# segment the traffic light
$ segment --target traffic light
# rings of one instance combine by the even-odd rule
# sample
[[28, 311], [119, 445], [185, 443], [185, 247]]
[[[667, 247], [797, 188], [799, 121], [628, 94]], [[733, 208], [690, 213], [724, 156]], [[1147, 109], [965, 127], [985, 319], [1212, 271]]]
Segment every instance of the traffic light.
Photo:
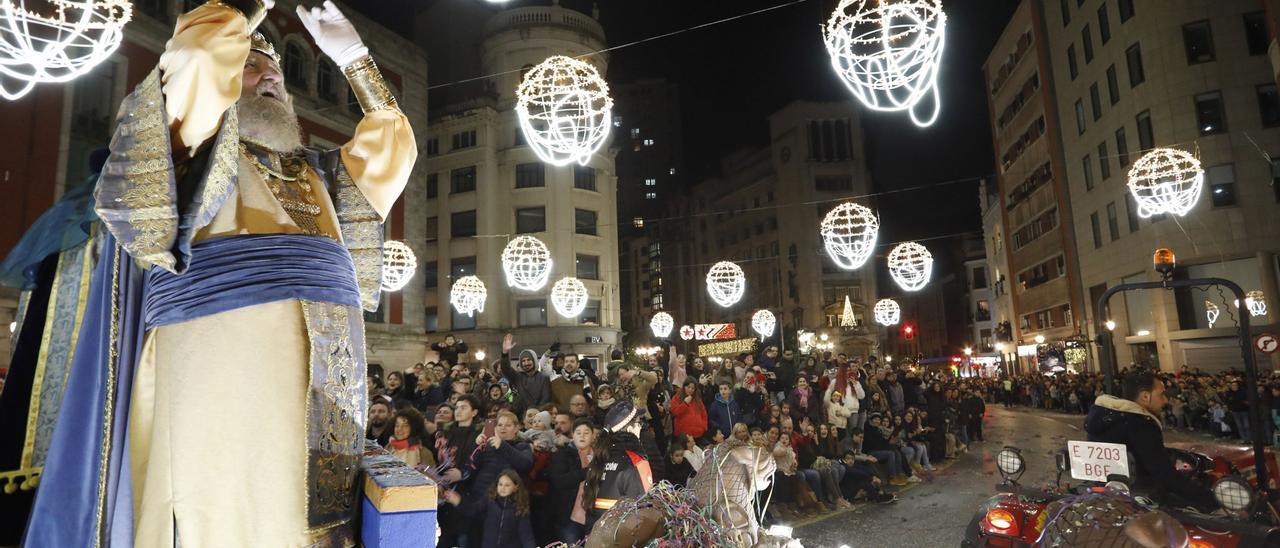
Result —
[[915, 334], [915, 330], [913, 326], [909, 324], [903, 326], [903, 334], [904, 340], [913, 340]]

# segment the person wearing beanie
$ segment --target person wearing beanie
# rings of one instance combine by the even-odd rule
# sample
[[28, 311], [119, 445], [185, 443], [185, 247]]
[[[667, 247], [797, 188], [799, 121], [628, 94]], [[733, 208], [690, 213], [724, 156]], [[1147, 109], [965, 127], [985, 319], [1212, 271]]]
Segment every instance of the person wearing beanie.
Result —
[[608, 384], [601, 384], [595, 391], [596, 397], [595, 404], [596, 408], [593, 411], [593, 415], [594, 423], [598, 425], [604, 423], [605, 416], [609, 411], [618, 401], [615, 397], [612, 385]]
[[598, 434], [592, 449], [593, 457], [589, 465], [583, 491], [582, 504], [588, 515], [586, 530], [590, 530], [595, 521], [622, 499], [640, 497], [653, 486], [653, 477], [648, 456], [639, 438], [644, 423], [640, 408], [627, 401], [621, 401], [613, 406], [606, 416], [602, 431]]

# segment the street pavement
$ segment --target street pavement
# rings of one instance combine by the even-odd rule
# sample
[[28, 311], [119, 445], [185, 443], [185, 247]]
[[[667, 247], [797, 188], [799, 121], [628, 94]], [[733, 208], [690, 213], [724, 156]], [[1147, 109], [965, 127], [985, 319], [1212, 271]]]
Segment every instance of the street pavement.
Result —
[[[863, 505], [795, 522], [793, 535], [808, 548], [871, 547], [955, 547], [960, 545], [966, 528], [979, 504], [994, 493], [994, 487], [1000, 480], [993, 457], [1005, 446], [1019, 447], [1025, 460], [1027, 470], [1021, 481], [1022, 485], [1037, 486], [1053, 481], [1055, 474], [1053, 453], [1071, 439], [1084, 440], [1083, 416], [1030, 410], [1025, 408], [1006, 409], [997, 404], [988, 404], [984, 426], [985, 442], [972, 444], [967, 453], [938, 467], [932, 480], [899, 489], [899, 502], [886, 505]], [[1166, 431], [1166, 442], [1207, 440], [1205, 435]]]

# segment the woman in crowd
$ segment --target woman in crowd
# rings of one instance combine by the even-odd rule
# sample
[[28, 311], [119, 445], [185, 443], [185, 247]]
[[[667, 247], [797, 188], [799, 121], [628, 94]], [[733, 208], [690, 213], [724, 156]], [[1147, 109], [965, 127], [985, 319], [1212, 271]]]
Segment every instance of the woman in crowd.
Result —
[[585, 418], [578, 418], [573, 422], [572, 441], [556, 452], [547, 475], [550, 483], [548, 503], [553, 511], [553, 520], [557, 540], [571, 545], [584, 538], [586, 531], [587, 513], [583, 503], [583, 493], [588, 467], [593, 458], [592, 447], [595, 436], [595, 430], [590, 420]]
[[426, 441], [428, 440], [423, 417], [418, 411], [410, 407], [397, 411], [394, 417], [393, 433], [388, 448], [396, 457], [411, 467], [422, 464], [432, 467], [436, 465], [435, 459]]
[[678, 438], [688, 435], [698, 439], [705, 434], [708, 424], [707, 408], [701, 397], [695, 380], [686, 380], [683, 386], [679, 388], [671, 401], [671, 406], [673, 433]]

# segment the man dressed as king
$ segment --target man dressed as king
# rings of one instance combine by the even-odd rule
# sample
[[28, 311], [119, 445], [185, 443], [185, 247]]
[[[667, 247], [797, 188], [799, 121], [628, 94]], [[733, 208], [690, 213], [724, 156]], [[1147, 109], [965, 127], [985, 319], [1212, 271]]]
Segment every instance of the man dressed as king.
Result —
[[406, 185], [417, 153], [413, 132], [350, 21], [330, 2], [296, 13], [317, 44], [345, 73], [364, 112], [351, 140], [335, 151], [305, 148], [274, 46], [255, 30], [274, 0], [212, 0], [181, 16], [156, 69], [122, 102], [107, 161], [95, 191], [96, 211], [108, 230], [97, 242], [98, 255], [72, 370], [24, 541], [25, 546], [351, 546], [366, 405], [363, 310], [376, 308], [381, 270], [381, 223]]

